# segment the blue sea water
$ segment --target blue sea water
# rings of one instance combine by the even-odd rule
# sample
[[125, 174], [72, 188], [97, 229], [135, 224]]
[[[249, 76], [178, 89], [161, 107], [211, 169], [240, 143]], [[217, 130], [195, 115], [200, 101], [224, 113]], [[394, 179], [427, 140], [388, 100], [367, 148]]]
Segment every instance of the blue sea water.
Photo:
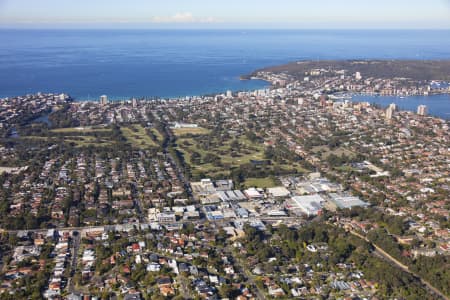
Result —
[[379, 105], [385, 108], [391, 103], [395, 103], [400, 110], [406, 110], [416, 112], [419, 105], [426, 105], [428, 109], [428, 114], [434, 116], [441, 117], [439, 118], [450, 120], [450, 94], [439, 94], [441, 95], [423, 96], [410, 96], [406, 97], [386, 96], [373, 96], [361, 95], [353, 96], [352, 99], [353, 101], [374, 103]]
[[250, 90], [263, 87], [268, 84], [260, 81], [240, 81], [239, 76], [260, 68], [296, 60], [341, 59], [450, 59], [450, 31], [388, 30], [10, 30], [2, 29], [0, 33], [0, 97], [20, 95], [39, 92], [65, 92], [78, 99], [96, 99], [104, 93], [112, 99], [149, 96], [172, 97], [223, 92], [227, 90]]

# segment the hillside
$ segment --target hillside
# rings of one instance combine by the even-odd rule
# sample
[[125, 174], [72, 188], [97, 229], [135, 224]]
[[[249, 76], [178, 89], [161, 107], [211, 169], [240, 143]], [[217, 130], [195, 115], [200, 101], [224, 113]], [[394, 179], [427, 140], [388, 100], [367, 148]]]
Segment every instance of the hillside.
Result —
[[278, 66], [269, 67], [255, 71], [252, 75], [256, 75], [259, 72], [287, 73], [293, 76], [301, 78], [309, 71], [313, 69], [321, 69], [344, 70], [351, 74], [359, 71], [364, 77], [389, 78], [401, 77], [420, 81], [425, 80], [443, 80], [450, 81], [450, 60], [370, 60], [355, 60], [333, 61], [329, 61], [300, 61]]

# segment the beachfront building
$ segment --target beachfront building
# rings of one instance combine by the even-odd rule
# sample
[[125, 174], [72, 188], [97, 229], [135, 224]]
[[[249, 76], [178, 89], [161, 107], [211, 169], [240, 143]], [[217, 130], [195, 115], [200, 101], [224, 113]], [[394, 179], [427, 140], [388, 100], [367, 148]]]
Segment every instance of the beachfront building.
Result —
[[417, 114], [422, 116], [426, 116], [428, 111], [427, 106], [425, 105], [419, 105], [417, 109]]

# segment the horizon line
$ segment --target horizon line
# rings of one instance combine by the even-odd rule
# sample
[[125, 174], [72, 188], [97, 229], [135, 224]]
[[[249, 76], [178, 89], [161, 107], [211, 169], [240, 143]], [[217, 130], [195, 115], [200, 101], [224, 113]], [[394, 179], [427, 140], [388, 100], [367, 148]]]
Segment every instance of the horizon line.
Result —
[[250, 30], [248, 31], [257, 30], [327, 30], [336, 31], [340, 30], [353, 31], [380, 30], [388, 31], [392, 30], [407, 31], [450, 31], [450, 27], [435, 27], [417, 28], [413, 27], [409, 28], [403, 27], [372, 27], [362, 28], [340, 27], [231, 27], [213, 27], [209, 28], [205, 27], [176, 27], [178, 26], [170, 27], [120, 27], [116, 26], [106, 27], [47, 27], [42, 27], [14, 26], [4, 26], [0, 25], [0, 30], [182, 30]]

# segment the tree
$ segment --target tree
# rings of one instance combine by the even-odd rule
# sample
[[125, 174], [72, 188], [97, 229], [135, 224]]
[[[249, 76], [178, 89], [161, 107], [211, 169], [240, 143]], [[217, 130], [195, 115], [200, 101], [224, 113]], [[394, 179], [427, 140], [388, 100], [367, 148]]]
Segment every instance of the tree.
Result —
[[219, 289], [219, 294], [221, 297], [222, 298], [226, 298], [233, 299], [239, 295], [239, 290], [237, 290], [231, 285], [227, 284], [223, 284]]
[[201, 162], [201, 157], [200, 153], [199, 153], [195, 151], [191, 154], [191, 162], [194, 164], [199, 165]]

